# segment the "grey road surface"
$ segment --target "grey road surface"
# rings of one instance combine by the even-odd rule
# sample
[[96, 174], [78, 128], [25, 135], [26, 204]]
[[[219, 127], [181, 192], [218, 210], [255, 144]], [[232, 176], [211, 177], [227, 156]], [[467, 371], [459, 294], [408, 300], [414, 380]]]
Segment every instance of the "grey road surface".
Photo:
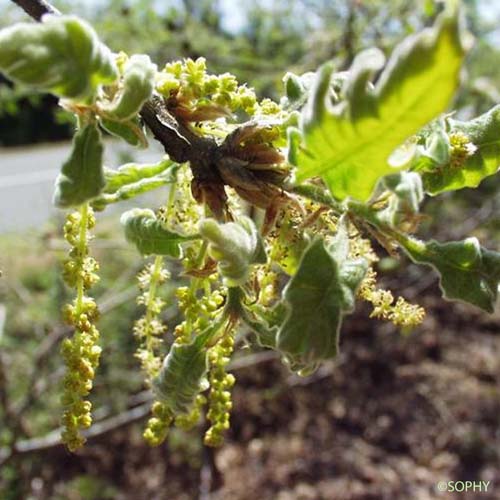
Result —
[[[70, 150], [70, 143], [57, 143], [59, 144], [19, 148], [0, 149], [0, 233], [13, 232], [21, 232], [30, 228], [42, 227], [57, 211], [52, 204], [52, 197], [54, 182], [62, 164], [69, 154]], [[120, 143], [108, 142], [106, 145], [105, 162], [107, 166], [115, 167], [124, 162], [122, 158], [130, 158], [133, 154], [133, 159], [144, 163], [158, 161], [163, 154], [153, 143], [147, 151], [140, 151], [125, 149]]]

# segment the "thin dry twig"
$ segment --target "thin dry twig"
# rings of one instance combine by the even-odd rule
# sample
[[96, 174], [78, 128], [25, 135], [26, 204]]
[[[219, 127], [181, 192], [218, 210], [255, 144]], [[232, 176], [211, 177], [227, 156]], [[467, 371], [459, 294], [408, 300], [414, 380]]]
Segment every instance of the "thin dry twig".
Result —
[[[141, 420], [149, 414], [151, 402], [154, 396], [150, 390], [145, 390], [132, 396], [129, 400], [129, 405], [139, 405], [113, 416], [109, 417], [110, 409], [108, 406], [100, 409], [95, 412], [95, 417], [102, 419], [93, 424], [92, 427], [86, 430], [81, 433], [88, 439], [95, 438], [125, 426], [132, 424]], [[9, 447], [0, 448], [0, 467], [16, 456], [23, 454], [40, 452], [62, 445], [61, 436], [61, 429], [57, 428], [44, 436], [16, 441]], [[229, 365], [229, 369], [233, 371], [250, 367], [265, 362], [271, 361], [277, 358], [276, 352], [264, 351], [245, 356], [235, 360]]]
[[[141, 420], [149, 414], [150, 408], [150, 403], [148, 402], [96, 423], [90, 428], [83, 431], [82, 434], [87, 439], [93, 439], [109, 432], [131, 424]], [[61, 436], [61, 429], [57, 429], [42, 437], [19, 441], [9, 448], [0, 448], [0, 466], [4, 465], [10, 460], [18, 455], [44, 451], [62, 445]]]

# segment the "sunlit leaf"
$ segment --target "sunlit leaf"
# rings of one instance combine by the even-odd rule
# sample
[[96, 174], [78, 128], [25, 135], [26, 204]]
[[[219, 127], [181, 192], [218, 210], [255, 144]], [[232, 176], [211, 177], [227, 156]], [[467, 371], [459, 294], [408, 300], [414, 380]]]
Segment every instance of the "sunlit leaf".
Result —
[[315, 176], [322, 176], [334, 196], [340, 199], [350, 196], [361, 201], [367, 201], [380, 178], [394, 171], [387, 161], [391, 153], [424, 125], [441, 113], [445, 111], [457, 87], [463, 53], [456, 16], [445, 15], [439, 19], [435, 27], [427, 29], [407, 39], [394, 50], [391, 58], [372, 89], [368, 79], [382, 66], [383, 59], [381, 53], [372, 49], [359, 55], [355, 60], [343, 88], [344, 101], [334, 106], [332, 102], [331, 80], [334, 66], [326, 63], [318, 72], [313, 90], [303, 111], [300, 131], [292, 128], [289, 133], [289, 159], [297, 168], [296, 178], [298, 183]]

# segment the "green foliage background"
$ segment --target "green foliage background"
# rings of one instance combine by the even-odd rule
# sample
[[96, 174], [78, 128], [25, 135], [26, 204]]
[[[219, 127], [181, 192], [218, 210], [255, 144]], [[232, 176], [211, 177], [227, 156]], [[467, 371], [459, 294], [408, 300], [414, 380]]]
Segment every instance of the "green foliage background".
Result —
[[[124, 2], [116, 0], [72, 1], [59, 0], [52, 3], [64, 12], [71, 12], [88, 20], [112, 50], [149, 54], [154, 62], [160, 64], [184, 57], [206, 56], [209, 69], [215, 73], [232, 72], [241, 81], [255, 87], [258, 95], [276, 97], [282, 84], [281, 79], [287, 70], [298, 74], [315, 69], [326, 60], [333, 60], [338, 71], [348, 68], [357, 52], [366, 47], [377, 46], [386, 54], [405, 36], [431, 24], [437, 11], [432, 0], [411, 1], [407, 0], [372, 0], [368, 2], [315, 0], [236, 1], [210, 0], [172, 0], [161, 2], [150, 0], [131, 0]], [[0, 146], [65, 139], [71, 135], [68, 115], [59, 109], [53, 97], [36, 95], [24, 90], [14, 89], [0, 76]], [[468, 0], [465, 2], [469, 28], [479, 39], [465, 65], [469, 76], [458, 97], [456, 106], [469, 116], [480, 114], [497, 101], [500, 67], [489, 62], [500, 56], [495, 30], [500, 18], [500, 11], [491, 11], [485, 16], [485, 1]], [[1, 11], [0, 28], [27, 18], [7, 0], [0, 0]]]

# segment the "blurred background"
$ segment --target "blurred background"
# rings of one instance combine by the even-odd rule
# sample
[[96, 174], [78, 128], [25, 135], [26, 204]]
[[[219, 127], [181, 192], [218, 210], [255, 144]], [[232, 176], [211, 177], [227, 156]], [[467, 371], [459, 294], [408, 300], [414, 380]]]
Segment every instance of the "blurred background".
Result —
[[[136, 290], [134, 277], [143, 264], [121, 235], [117, 211], [100, 219], [93, 248], [103, 272], [95, 294], [103, 315], [99, 323], [104, 351], [93, 394], [96, 422], [86, 448], [72, 456], [59, 444], [58, 431], [60, 382], [63, 370], [57, 344], [71, 332], [61, 323], [60, 308], [70, 297], [60, 278], [60, 263], [67, 249], [60, 232], [62, 216], [51, 208], [52, 183], [68, 151], [73, 125], [70, 116], [57, 107], [57, 99], [15, 88], [0, 75], [0, 268], [4, 272], [0, 282], [0, 499], [246, 499], [417, 499], [448, 498], [435, 489], [440, 480], [491, 480], [488, 492], [463, 498], [499, 499], [500, 493], [500, 313], [489, 316], [466, 305], [442, 302], [434, 273], [385, 258], [379, 264], [386, 274], [382, 285], [427, 308], [424, 325], [410, 332], [367, 318], [369, 311], [362, 306], [344, 323], [340, 357], [308, 378], [293, 377], [273, 354], [244, 348], [231, 367], [237, 379], [231, 428], [225, 446], [214, 452], [202, 448], [199, 428], [188, 433], [173, 431], [166, 445], [152, 450], [141, 440], [142, 427], [149, 410], [150, 394], [143, 387], [130, 326], [141, 313], [135, 302]], [[333, 58], [339, 70], [347, 69], [358, 50], [375, 45], [388, 54], [402, 38], [433, 23], [440, 4], [431, 0], [128, 0], [53, 1], [63, 13], [75, 13], [90, 21], [112, 50], [148, 54], [160, 65], [179, 58], [204, 56], [212, 73], [230, 72], [256, 89], [258, 95], [279, 99], [284, 72], [304, 73]], [[472, 118], [500, 102], [500, 3], [484, 0], [463, 1], [468, 28], [477, 39], [467, 58], [462, 85], [453, 105], [461, 119]], [[477, 236], [483, 245], [499, 251], [500, 231], [498, 176], [491, 176], [476, 191], [467, 189], [426, 201], [420, 235], [445, 240]], [[163, 154], [155, 145], [140, 154], [109, 141], [106, 164], [114, 167], [128, 160], [154, 161]], [[0, 0], [0, 28], [28, 18], [19, 8], [7, 0]], [[167, 309], [165, 321], [175, 325], [176, 309]], [[176, 283], [163, 291], [168, 301]], [[154, 195], [141, 202], [156, 203]]]

